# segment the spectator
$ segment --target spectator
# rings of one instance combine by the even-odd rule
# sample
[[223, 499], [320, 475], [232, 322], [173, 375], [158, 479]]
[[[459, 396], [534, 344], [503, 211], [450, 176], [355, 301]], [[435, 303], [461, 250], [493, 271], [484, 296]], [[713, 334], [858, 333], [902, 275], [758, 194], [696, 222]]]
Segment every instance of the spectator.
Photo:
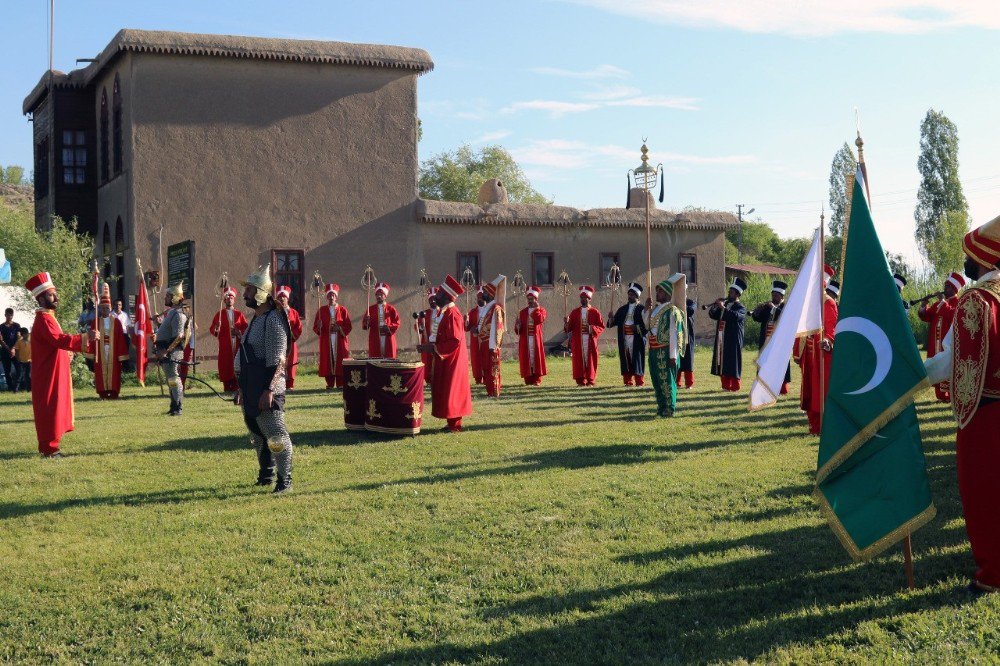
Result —
[[[114, 302], [114, 308], [111, 314], [121, 323], [125, 336], [127, 347], [131, 349], [131, 337], [133, 330], [128, 312], [123, 310], [123, 301], [119, 299]], [[124, 361], [122, 364], [122, 372], [133, 372], [131, 361]]]
[[28, 329], [22, 327], [19, 332], [20, 337], [15, 345], [15, 363], [17, 367], [17, 379], [16, 390], [31, 390], [31, 353], [29, 333]]
[[4, 313], [5, 319], [4, 323], [0, 325], [0, 361], [7, 389], [12, 392], [16, 390], [16, 376], [11, 372], [14, 366], [15, 346], [19, 337], [20, 325], [13, 321], [14, 312], [12, 308], [7, 308]]

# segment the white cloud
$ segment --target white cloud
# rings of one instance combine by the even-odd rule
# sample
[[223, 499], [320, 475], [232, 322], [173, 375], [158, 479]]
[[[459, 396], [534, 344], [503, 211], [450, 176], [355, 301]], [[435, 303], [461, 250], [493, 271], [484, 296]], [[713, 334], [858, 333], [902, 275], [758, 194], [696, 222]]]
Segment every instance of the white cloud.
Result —
[[472, 140], [471, 144], [493, 143], [509, 136], [513, 133], [508, 130], [497, 130], [499, 131], [485, 132], [477, 138]]
[[597, 101], [606, 101], [641, 95], [641, 90], [637, 88], [623, 85], [609, 86], [590, 92], [579, 94], [582, 99]]
[[531, 100], [533, 101], [516, 102], [502, 109], [502, 113], [512, 113], [524, 110], [533, 110], [548, 111], [553, 117], [557, 117], [570, 113], [578, 113], [597, 109], [600, 105], [595, 103], [581, 102], [572, 102], [552, 100]]
[[606, 106], [625, 107], [649, 107], [670, 108], [679, 110], [696, 111], [701, 110], [697, 103], [701, 100], [697, 98], [685, 97], [645, 96], [637, 96], [624, 99], [620, 99], [606, 102]]
[[568, 78], [581, 79], [589, 79], [626, 78], [631, 75], [628, 71], [616, 66], [608, 64], [603, 64], [592, 69], [579, 71], [552, 67], [540, 67], [531, 69], [532, 72], [538, 74]]
[[[581, 113], [609, 107], [658, 108], [670, 108], [678, 110], [693, 111], [699, 110], [699, 98], [683, 97], [649, 96], [638, 95], [622, 98], [618, 97], [604, 100], [594, 100], [583, 102], [552, 100], [536, 100], [515, 102], [503, 108], [500, 112], [508, 114], [526, 110], [543, 111], [548, 112], [552, 117], [557, 118], [572, 113]], [[627, 93], [632, 93], [635, 89], [626, 89]], [[613, 91], [618, 94], [623, 91]]]
[[569, 0], [615, 13], [668, 24], [705, 28], [726, 28], [744, 32], [779, 34], [808, 37], [860, 32], [919, 34], [950, 28], [973, 27], [1000, 29], [1000, 4], [992, 0], [840, 0], [836, 2], [823, 2], [795, 0], [648, 0], [640, 4], [623, 3], [618, 0]]
[[[546, 173], [538, 168], [573, 169], [598, 169], [609, 168], [625, 171], [639, 163], [639, 149], [610, 144], [589, 144], [582, 141], [553, 139], [549, 140], [537, 140], [509, 149], [517, 162], [533, 173]], [[650, 156], [657, 162], [661, 161], [670, 168], [711, 167], [732, 167], [758, 164], [758, 159], [752, 155], [732, 155], [710, 156], [673, 153], [664, 153]]]

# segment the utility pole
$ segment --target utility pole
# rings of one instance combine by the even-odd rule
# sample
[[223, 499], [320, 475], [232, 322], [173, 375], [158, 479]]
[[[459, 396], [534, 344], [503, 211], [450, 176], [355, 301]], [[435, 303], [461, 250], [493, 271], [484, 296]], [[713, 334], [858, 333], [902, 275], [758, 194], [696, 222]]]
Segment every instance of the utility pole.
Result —
[[743, 234], [743, 216], [752, 214], [755, 210], [755, 208], [750, 208], [745, 214], [742, 209], [747, 205], [743, 204], [736, 204], [739, 225], [738, 228], [738, 264], [742, 264]]

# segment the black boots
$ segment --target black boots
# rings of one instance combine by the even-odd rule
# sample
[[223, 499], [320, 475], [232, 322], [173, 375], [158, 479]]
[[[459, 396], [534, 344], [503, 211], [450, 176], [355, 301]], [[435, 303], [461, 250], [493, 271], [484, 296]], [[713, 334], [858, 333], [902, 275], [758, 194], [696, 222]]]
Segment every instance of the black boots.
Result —
[[285, 477], [281, 477], [279, 476], [273, 492], [275, 494], [282, 494], [291, 491], [292, 487], [292, 479], [290, 474]]

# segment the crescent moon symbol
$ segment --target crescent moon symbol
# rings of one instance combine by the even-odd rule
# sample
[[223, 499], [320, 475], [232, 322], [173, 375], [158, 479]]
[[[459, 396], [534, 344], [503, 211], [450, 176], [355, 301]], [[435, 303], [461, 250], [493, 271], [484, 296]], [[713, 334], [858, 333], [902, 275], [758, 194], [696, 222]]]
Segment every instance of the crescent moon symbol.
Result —
[[845, 395], [859, 395], [870, 391], [879, 386], [888, 374], [892, 364], [893, 356], [891, 344], [884, 331], [870, 320], [860, 317], [849, 317], [838, 322], [835, 331], [835, 335], [842, 333], [855, 333], [867, 339], [872, 346], [876, 356], [876, 363], [873, 375], [867, 384], [854, 391], [846, 392]]

